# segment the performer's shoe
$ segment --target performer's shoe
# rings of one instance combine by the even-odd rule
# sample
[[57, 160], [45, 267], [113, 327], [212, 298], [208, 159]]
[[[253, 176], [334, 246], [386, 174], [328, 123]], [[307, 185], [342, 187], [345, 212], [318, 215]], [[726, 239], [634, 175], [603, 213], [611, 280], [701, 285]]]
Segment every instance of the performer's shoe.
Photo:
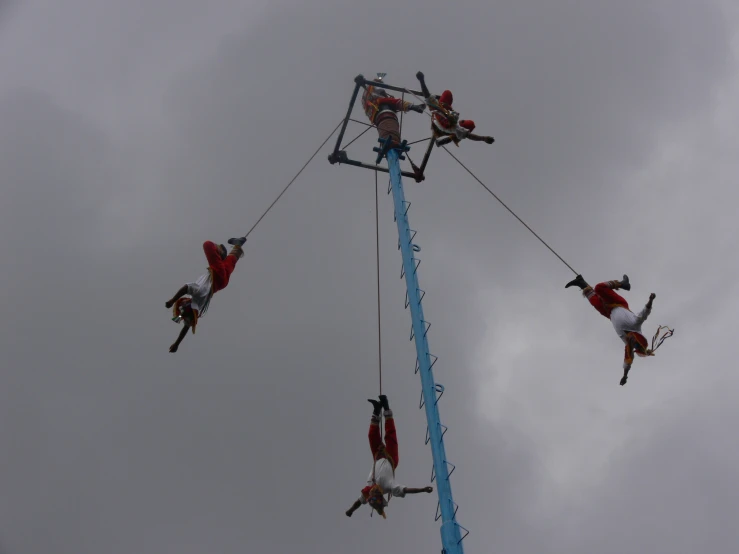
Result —
[[228, 244], [236, 246], [243, 246], [247, 240], [246, 237], [242, 237], [238, 238], [232, 238], [228, 240]]
[[382, 403], [379, 401], [371, 399], [368, 399], [368, 402], [372, 403], [373, 407], [373, 415], [379, 417], [382, 407]]
[[588, 285], [587, 283], [582, 276], [583, 275], [577, 275], [577, 277], [571, 281], [566, 284], [565, 288], [568, 288], [572, 286], [577, 286], [581, 289], [584, 290]]
[[382, 406], [384, 410], [389, 410], [389, 404], [388, 399], [386, 395], [379, 395], [379, 398]]
[[627, 275], [623, 275], [623, 279], [620, 282], [620, 287], [621, 289], [629, 291], [631, 287], [630, 284], [629, 279]]

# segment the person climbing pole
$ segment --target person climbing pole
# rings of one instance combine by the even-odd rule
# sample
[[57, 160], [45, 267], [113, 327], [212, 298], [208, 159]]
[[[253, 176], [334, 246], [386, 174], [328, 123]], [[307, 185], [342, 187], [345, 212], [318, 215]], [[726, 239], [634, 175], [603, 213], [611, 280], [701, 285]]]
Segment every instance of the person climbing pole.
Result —
[[628, 302], [614, 291], [621, 289], [629, 291], [631, 287], [628, 276], [624, 275], [621, 280], [612, 280], [599, 283], [593, 288], [584, 279], [581, 274], [574, 279], [567, 283], [565, 287], [578, 286], [581, 290], [583, 295], [598, 312], [611, 321], [617, 334], [625, 344], [625, 354], [623, 366], [624, 373], [620, 382], [621, 386], [625, 385], [634, 359], [634, 352], [641, 357], [654, 356], [654, 351], [649, 348], [649, 343], [641, 332], [642, 325], [651, 313], [653, 302], [656, 297], [654, 293], [650, 294], [648, 302], [639, 314], [634, 314], [629, 308]]
[[182, 286], [172, 298], [165, 303], [165, 307], [173, 310], [173, 319], [176, 323], [183, 322], [183, 327], [177, 339], [170, 347], [169, 351], [173, 353], [177, 351], [180, 344], [190, 329], [194, 335], [199, 318], [203, 316], [208, 309], [212, 296], [217, 292], [227, 287], [231, 276], [239, 259], [244, 256], [243, 247], [246, 241], [246, 237], [228, 239], [228, 243], [232, 246], [230, 253], [223, 244], [217, 245], [210, 241], [203, 242], [203, 250], [209, 265], [207, 272], [195, 281]]
[[[397, 112], [401, 111], [405, 113], [412, 110], [422, 114], [425, 108], [425, 104], [413, 104], [389, 95], [385, 89], [371, 84], [365, 84], [362, 99], [363, 108], [370, 122], [377, 127], [380, 138], [391, 138], [391, 147], [398, 146], [400, 142], [400, 130]], [[383, 82], [384, 74], [378, 74], [374, 82]]]
[[468, 139], [474, 141], [483, 141], [491, 145], [495, 139], [491, 136], [483, 136], [472, 133], [476, 126], [473, 120], [459, 120], [460, 114], [452, 108], [453, 100], [453, 95], [450, 90], [446, 90], [440, 95], [432, 95], [427, 87], [424, 74], [419, 71], [416, 76], [420, 83], [425, 100], [432, 113], [432, 134], [437, 146], [442, 146], [454, 142], [457, 147], [462, 139]]
[[[403, 498], [406, 494], [429, 493], [433, 492], [433, 487], [415, 488], [406, 487], [397, 483], [395, 479], [395, 470], [399, 462], [397, 436], [393, 414], [389, 407], [389, 403], [386, 395], [380, 395], [379, 400], [367, 399], [373, 406], [368, 436], [374, 462], [373, 467], [365, 486], [361, 491], [361, 495], [345, 513], [349, 517], [364, 504], [368, 504], [385, 519], [385, 509], [391, 496]], [[385, 442], [381, 439], [380, 431], [381, 409], [385, 419]], [[383, 495], [388, 494], [388, 501]]]

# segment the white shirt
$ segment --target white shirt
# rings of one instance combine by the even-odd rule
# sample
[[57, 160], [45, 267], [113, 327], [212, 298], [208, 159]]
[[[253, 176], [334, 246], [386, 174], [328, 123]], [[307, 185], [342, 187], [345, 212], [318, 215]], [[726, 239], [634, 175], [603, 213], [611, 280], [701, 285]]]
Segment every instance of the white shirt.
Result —
[[438, 130], [445, 134], [453, 134], [459, 141], [465, 138], [471, 133], [467, 128], [462, 127], [458, 124], [453, 127], [445, 127], [438, 121], [434, 118], [433, 124]]
[[[389, 493], [393, 496], [402, 498], [406, 496], [403, 485], [400, 485], [394, 478], [392, 466], [387, 459], [382, 458], [375, 461], [375, 481], [385, 494]], [[366, 485], [371, 487], [373, 485], [372, 478], [372, 472], [370, 472]], [[360, 499], [362, 503], [366, 505], [367, 501], [362, 494]]]
[[651, 310], [645, 306], [643, 310], [638, 315], [627, 309], [622, 307], [617, 307], [613, 308], [610, 314], [610, 319], [616, 332], [625, 344], [627, 332], [636, 332], [642, 334], [641, 328], [643, 323], [651, 312]]
[[211, 295], [212, 285], [210, 272], [207, 272], [198, 279], [197, 281], [187, 284], [187, 293], [192, 296], [191, 304], [192, 308], [197, 310], [199, 315], [202, 315], [204, 306], [206, 306]]

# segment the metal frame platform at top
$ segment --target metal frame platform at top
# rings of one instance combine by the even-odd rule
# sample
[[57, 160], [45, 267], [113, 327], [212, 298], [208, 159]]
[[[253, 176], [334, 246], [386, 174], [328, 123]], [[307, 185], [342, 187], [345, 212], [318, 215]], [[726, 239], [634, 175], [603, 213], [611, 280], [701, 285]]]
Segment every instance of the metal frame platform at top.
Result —
[[[380, 155], [375, 165], [350, 158], [342, 144], [349, 121], [354, 121], [351, 116], [360, 90], [368, 85], [397, 92], [410, 94], [423, 99], [423, 92], [387, 84], [381, 81], [369, 81], [361, 74], [354, 78], [355, 85], [346, 115], [344, 119], [333, 151], [328, 157], [328, 161], [332, 164], [345, 164], [382, 172], [389, 173], [389, 169], [379, 165]], [[401, 175], [413, 179], [418, 183], [425, 179], [424, 171], [435, 143], [431, 138], [422, 162], [417, 171], [401, 171]], [[365, 124], [371, 127], [375, 125]]]

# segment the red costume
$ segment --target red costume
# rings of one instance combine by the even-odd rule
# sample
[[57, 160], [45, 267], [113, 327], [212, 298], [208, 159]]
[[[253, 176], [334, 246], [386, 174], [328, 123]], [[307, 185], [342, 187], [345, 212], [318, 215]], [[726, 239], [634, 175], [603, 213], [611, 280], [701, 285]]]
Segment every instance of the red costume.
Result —
[[[417, 111], [422, 113], [425, 105], [416, 105], [391, 96], [382, 88], [367, 83], [362, 98], [362, 104], [364, 111], [371, 123], [377, 127], [380, 138], [386, 138], [390, 137], [394, 145], [400, 144], [400, 132], [397, 112], [407, 112], [411, 110]], [[383, 81], [379, 76], [375, 81], [380, 82]]]
[[[399, 460], [397, 436], [392, 411], [385, 411], [385, 441], [384, 443], [380, 434], [379, 418], [373, 417], [370, 424], [368, 435], [371, 451], [376, 465], [373, 471], [376, 481], [377, 479], [377, 460], [384, 460], [388, 461], [393, 475]], [[361, 490], [362, 496], [367, 500], [372, 484], [369, 484]], [[391, 490], [386, 492], [392, 492], [392, 486]]]
[[459, 120], [459, 113], [452, 109], [453, 99], [452, 91], [446, 90], [439, 97], [437, 103], [429, 102], [429, 108], [432, 112], [434, 130], [440, 135], [454, 136], [457, 144], [461, 139], [465, 138], [474, 130], [476, 126], [473, 120]]
[[[634, 359], [634, 353], [641, 357], [654, 356], [654, 352], [667, 337], [672, 336], [673, 330], [660, 326], [652, 341], [651, 349], [648, 341], [641, 331], [642, 325], [651, 313], [654, 294], [650, 295], [650, 299], [642, 310], [637, 314], [631, 311], [627, 301], [614, 291], [618, 289], [630, 290], [631, 286], [627, 274], [620, 281], [614, 280], [598, 283], [594, 288], [589, 285], [580, 274], [577, 277], [566, 284], [565, 289], [575, 285], [582, 290], [582, 294], [599, 313], [611, 321], [614, 329], [625, 345], [624, 361], [623, 365], [624, 375], [621, 381], [621, 386], [626, 383], [628, 374]], [[656, 346], [654, 344], [662, 328], [669, 329]]]
[[239, 258], [237, 256], [238, 252], [234, 249], [225, 259], [222, 259], [216, 244], [211, 241], [207, 241], [203, 243], [203, 250], [209, 265], [209, 270], [212, 276], [213, 294], [226, 288]]
[[240, 244], [234, 244], [230, 253], [225, 256], [225, 247], [217, 245], [211, 241], [204, 241], [203, 250], [209, 265], [207, 273], [203, 274], [198, 280], [185, 284], [186, 292], [190, 297], [180, 297], [173, 304], [173, 321], [178, 322], [183, 318], [191, 327], [193, 335], [196, 331], [198, 319], [204, 315], [207, 310], [213, 295], [217, 292], [226, 288], [239, 258], [244, 255]]
[[453, 109], [453, 93], [449, 90], [445, 90], [440, 96], [432, 95], [426, 85], [423, 73], [419, 71], [416, 75], [421, 84], [423, 93], [427, 104], [432, 113], [432, 131], [438, 147], [453, 141], [458, 146], [461, 139], [467, 139], [475, 141], [484, 141], [491, 145], [494, 141], [493, 137], [480, 136], [472, 133], [476, 126], [473, 120], [459, 120], [460, 114]]

